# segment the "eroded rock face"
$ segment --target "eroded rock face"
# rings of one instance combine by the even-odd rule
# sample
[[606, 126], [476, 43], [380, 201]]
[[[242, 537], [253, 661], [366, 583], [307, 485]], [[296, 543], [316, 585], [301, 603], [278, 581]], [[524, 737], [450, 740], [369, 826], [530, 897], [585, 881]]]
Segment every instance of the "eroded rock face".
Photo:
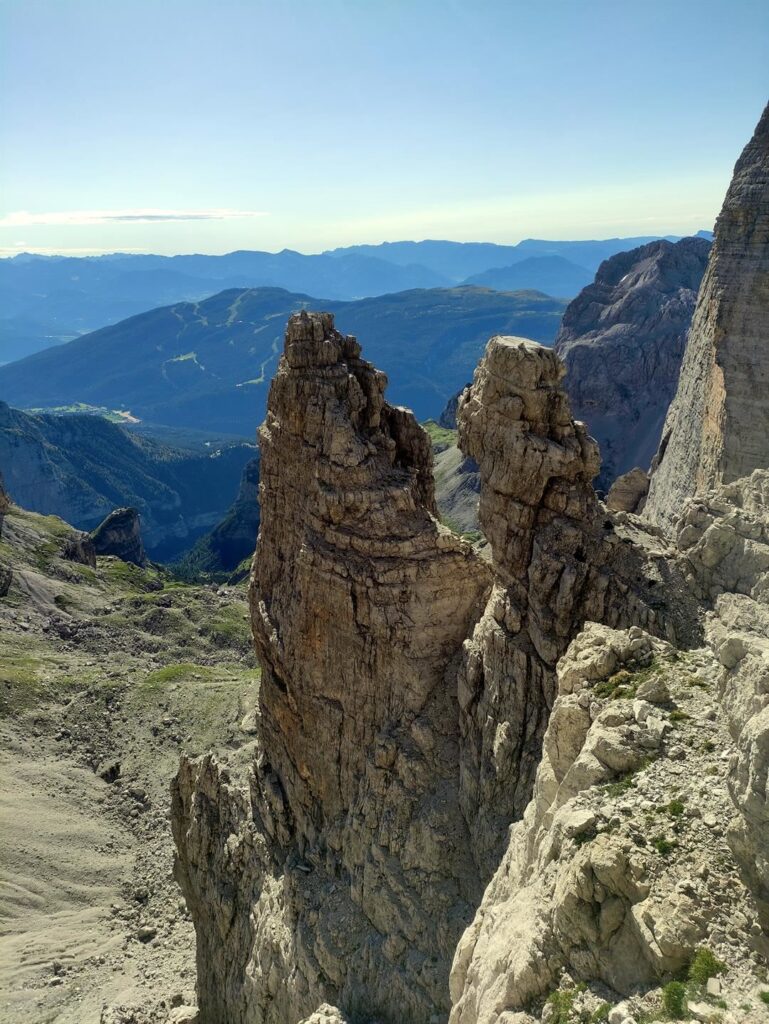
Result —
[[647, 471], [658, 446], [667, 409], [675, 393], [687, 335], [708, 256], [709, 243], [701, 238], [686, 238], [676, 243], [658, 240], [628, 252], [620, 253], [601, 263], [594, 283], [583, 289], [566, 309], [554, 347], [567, 366], [566, 385], [575, 417], [585, 421], [600, 447], [602, 463], [596, 485], [606, 492], [617, 477], [638, 465]]
[[67, 537], [63, 544], [62, 553], [65, 559], [96, 568], [96, 549], [93, 540], [89, 534], [78, 531]]
[[676, 541], [683, 562], [689, 571], [692, 588], [696, 588], [703, 602], [714, 610], [708, 621], [708, 639], [721, 666], [719, 689], [736, 748], [735, 762], [729, 778], [730, 793], [741, 817], [733, 824], [729, 838], [747, 882], [758, 901], [763, 926], [769, 933], [769, 471], [757, 470], [747, 477], [690, 500], [678, 525]]
[[[637, 628], [620, 632], [592, 623], [573, 642], [558, 667], [558, 696], [550, 719], [532, 801], [511, 832], [509, 844], [474, 921], [458, 945], [451, 978], [453, 1005], [450, 1024], [494, 1024], [548, 1019], [542, 1007], [564, 977], [590, 985], [581, 1002], [587, 1019], [609, 995], [609, 1004], [637, 992], [638, 1015], [628, 1005], [616, 1020], [637, 1019], [655, 1003], [642, 1004], [643, 993], [685, 968], [697, 946], [707, 945], [726, 961], [730, 972], [748, 974], [753, 956], [765, 950], [754, 894], [739, 880], [725, 829], [731, 813], [727, 762], [732, 746], [717, 696], [718, 662], [707, 648], [683, 654]], [[738, 930], [732, 924], [738, 911], [742, 919]]]
[[767, 311], [769, 307], [769, 110], [767, 106], [753, 136], [740, 157], [715, 228], [715, 236], [692, 324], [676, 395], [667, 416], [651, 481], [645, 516], [671, 531], [685, 501], [694, 495], [748, 475], [755, 469], [769, 466], [769, 346], [767, 342]]
[[[206, 1020], [283, 1021], [299, 1019], [325, 1000], [390, 1020], [428, 1020], [436, 1010], [448, 1011], [447, 971], [454, 945], [481, 892], [457, 798], [458, 715], [451, 671], [489, 585], [489, 572], [470, 547], [436, 521], [429, 440], [409, 412], [386, 404], [383, 395], [386, 377], [360, 358], [358, 342], [335, 331], [331, 315], [302, 313], [289, 320], [283, 358], [271, 388], [267, 418], [261, 432], [261, 526], [251, 585], [253, 632], [263, 670], [258, 727], [260, 755], [251, 790], [253, 822], [233, 796], [228, 822], [244, 875], [232, 884], [240, 906], [237, 928], [212, 920], [214, 897], [202, 865], [221, 824], [200, 820], [192, 793], [214, 788], [220, 800], [222, 783], [210, 764], [201, 779], [182, 773], [178, 785], [180, 876], [202, 938], [199, 950], [201, 1008]], [[260, 987], [276, 973], [285, 995], [266, 1007]], [[262, 858], [244, 843], [254, 826], [261, 835]], [[279, 894], [281, 902], [266, 906], [268, 888]], [[222, 958], [232, 981], [221, 987]], [[247, 905], [254, 904], [254, 927], [248, 925]]]
[[99, 555], [110, 555], [138, 565], [146, 565], [147, 558], [142, 541], [138, 511], [132, 508], [119, 508], [110, 513], [98, 527], [90, 533], [90, 537], [95, 553]]
[[461, 731], [460, 768], [462, 806], [473, 833], [473, 852], [485, 880], [498, 865], [509, 822], [521, 816], [530, 797], [543, 735], [556, 692], [555, 664], [586, 619], [618, 625], [642, 624], [651, 631], [676, 634], [663, 597], [656, 594], [667, 572], [653, 538], [627, 534], [599, 503], [591, 484], [600, 462], [597, 446], [582, 424], [573, 421], [562, 385], [564, 366], [555, 353], [523, 338], [492, 338], [471, 387], [460, 399], [458, 418], [460, 447], [478, 463], [481, 480], [479, 522], [491, 547], [495, 586], [483, 615], [466, 646], [458, 680]]
[[448, 971], [454, 949], [501, 854], [508, 826], [527, 804], [555, 687], [555, 663], [587, 615], [616, 623], [638, 620], [654, 630], [674, 630], [656, 590], [662, 580], [658, 552], [637, 544], [601, 507], [589, 484], [599, 462], [595, 444], [570, 416], [557, 355], [522, 339], [493, 338], [459, 413], [464, 454], [476, 460], [481, 483], [480, 514], [492, 555], [492, 568], [435, 519], [430, 443], [410, 413], [384, 402], [385, 377], [360, 358], [358, 342], [335, 331], [329, 314], [292, 316], [260, 439], [262, 520], [251, 584], [253, 632], [263, 671], [256, 727], [257, 753], [249, 779], [236, 782], [211, 758], [183, 764], [175, 784], [173, 823], [179, 856], [176, 871], [197, 926], [200, 1010], [206, 1021], [242, 1024], [297, 1021], [325, 1002], [350, 1015], [390, 1022], [444, 1020], [449, 1010]]

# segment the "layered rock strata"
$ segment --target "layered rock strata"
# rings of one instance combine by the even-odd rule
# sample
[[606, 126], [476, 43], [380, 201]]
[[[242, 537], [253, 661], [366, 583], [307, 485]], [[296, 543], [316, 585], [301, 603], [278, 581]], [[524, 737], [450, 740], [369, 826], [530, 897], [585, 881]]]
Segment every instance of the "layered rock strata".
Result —
[[715, 228], [715, 236], [691, 328], [677, 392], [667, 416], [651, 480], [645, 516], [671, 531], [686, 498], [748, 475], [755, 469], [769, 466], [769, 346], [767, 342], [767, 311], [769, 307], [769, 105], [762, 115], [754, 135], [740, 157]]
[[617, 477], [638, 466], [647, 471], [660, 441], [664, 419], [675, 392], [687, 335], [708, 256], [709, 242], [701, 238], [684, 238], [675, 244], [663, 239], [611, 257], [600, 265], [594, 283], [583, 289], [567, 307], [554, 345], [567, 367], [566, 386], [575, 416], [586, 423], [600, 445], [602, 463], [596, 486], [606, 492]]
[[[472, 549], [436, 521], [429, 440], [409, 412], [384, 402], [385, 376], [361, 359], [358, 342], [335, 331], [329, 314], [298, 314], [289, 321], [283, 358], [271, 388], [267, 418], [260, 434], [262, 520], [251, 586], [253, 632], [263, 671], [259, 713], [259, 755], [248, 796], [225, 795], [226, 783], [213, 762], [184, 767], [177, 782], [175, 828], [180, 853], [179, 876], [196, 920], [201, 1011], [207, 1021], [295, 1021], [329, 998], [354, 1012], [427, 1022], [435, 1011], [448, 1011], [447, 970], [454, 945], [481, 892], [456, 791], [457, 710], [451, 671], [489, 585], [489, 573]], [[221, 872], [233, 902], [221, 911]], [[213, 810], [201, 815], [200, 800]], [[227, 858], [219, 851], [226, 834]]]
[[448, 1015], [448, 971], [455, 946], [497, 861], [510, 822], [526, 805], [555, 688], [554, 664], [587, 614], [619, 623], [634, 618], [656, 631], [674, 629], [656, 592], [662, 581], [658, 565], [603, 513], [589, 484], [598, 462], [596, 446], [571, 416], [560, 383], [564, 369], [552, 351], [520, 339], [493, 338], [460, 411], [462, 444], [479, 465], [482, 519], [490, 544], [492, 567], [436, 520], [429, 441], [410, 413], [384, 402], [385, 377], [362, 359], [356, 340], [336, 333], [328, 313], [292, 316], [260, 439], [262, 520], [251, 583], [253, 632], [263, 671], [257, 726], [258, 748], [249, 782], [234, 783], [213, 758], [183, 763], [175, 785], [174, 828], [179, 855], [176, 871], [196, 923], [201, 1013], [212, 1022], [289, 1022], [305, 1016], [325, 1000], [354, 1018], [425, 1022]]
[[462, 807], [473, 834], [473, 852], [484, 880], [498, 865], [509, 822], [521, 816], [530, 797], [544, 730], [556, 694], [555, 665], [586, 619], [616, 626], [635, 624], [670, 637], [692, 633], [685, 598], [671, 614], [669, 599], [673, 589], [684, 595], [681, 580], [675, 581], [654, 539], [611, 518], [596, 497], [591, 481], [599, 469], [599, 451], [583, 424], [573, 421], [562, 383], [565, 368], [556, 353], [523, 339], [495, 338], [490, 341], [471, 388], [459, 399], [459, 445], [478, 462], [481, 480], [479, 523], [490, 545], [495, 582], [489, 603], [466, 646], [458, 678], [461, 735], [460, 774]]

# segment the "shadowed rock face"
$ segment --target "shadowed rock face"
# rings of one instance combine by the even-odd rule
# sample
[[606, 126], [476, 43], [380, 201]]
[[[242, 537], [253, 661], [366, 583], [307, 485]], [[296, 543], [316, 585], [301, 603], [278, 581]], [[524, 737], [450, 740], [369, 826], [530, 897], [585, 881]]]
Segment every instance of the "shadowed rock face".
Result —
[[119, 508], [110, 513], [105, 519], [90, 535], [94, 551], [99, 555], [110, 555], [141, 566], [146, 564], [147, 560], [141, 536], [139, 516], [137, 510], [132, 508]]
[[674, 244], [663, 239], [614, 256], [600, 265], [594, 283], [583, 289], [566, 309], [554, 347], [567, 366], [566, 386], [575, 418], [585, 421], [592, 436], [598, 441], [602, 462], [596, 485], [606, 492], [616, 477], [637, 466], [647, 470], [658, 445], [666, 412], [675, 392], [687, 334], [708, 256], [709, 242], [700, 238], [686, 238]]
[[715, 236], [692, 323], [676, 396], [667, 415], [644, 513], [652, 521], [671, 530], [685, 500], [722, 483], [728, 483], [769, 465], [769, 346], [767, 342], [767, 311], [769, 307], [769, 107], [765, 109], [753, 136], [740, 157], [715, 228]]

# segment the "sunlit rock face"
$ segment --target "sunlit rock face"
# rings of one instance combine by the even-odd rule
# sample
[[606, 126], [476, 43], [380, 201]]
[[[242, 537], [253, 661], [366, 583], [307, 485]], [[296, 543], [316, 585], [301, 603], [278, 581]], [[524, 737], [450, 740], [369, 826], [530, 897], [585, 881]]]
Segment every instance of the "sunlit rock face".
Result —
[[676, 395], [667, 416], [644, 511], [649, 520], [670, 530], [677, 519], [683, 502], [691, 496], [738, 479], [769, 465], [769, 354], [767, 318], [769, 314], [769, 107], [765, 109], [753, 136], [740, 157], [715, 228], [715, 236], [692, 323]]

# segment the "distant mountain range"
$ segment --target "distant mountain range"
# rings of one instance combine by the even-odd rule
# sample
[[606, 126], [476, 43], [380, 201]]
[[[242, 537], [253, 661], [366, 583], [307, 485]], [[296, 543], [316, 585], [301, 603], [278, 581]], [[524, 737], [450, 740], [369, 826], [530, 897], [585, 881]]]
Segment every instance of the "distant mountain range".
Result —
[[241, 443], [201, 453], [179, 450], [138, 435], [98, 415], [29, 415], [0, 402], [0, 465], [8, 493], [19, 504], [32, 511], [57, 515], [83, 530], [93, 529], [117, 506], [133, 506], [140, 512], [142, 535], [151, 558], [168, 561], [191, 547], [197, 538], [220, 522], [237, 494], [242, 471], [255, 454], [255, 445]]
[[567, 298], [574, 296], [583, 288], [593, 282], [594, 272], [557, 255], [547, 256], [531, 257], [506, 267], [492, 268], [467, 279], [467, 284], [483, 286], [499, 290], [512, 291], [534, 288], [552, 296]]
[[[573, 297], [605, 258], [653, 240], [652, 236], [591, 241], [552, 241], [529, 239], [513, 246], [445, 241], [398, 242], [331, 250], [315, 256], [287, 250], [276, 253], [241, 251], [219, 256], [197, 255], [166, 256], [125, 254], [83, 258], [49, 257], [27, 254], [0, 260], [0, 365], [161, 305], [202, 299], [230, 288], [274, 287], [335, 300], [352, 300], [418, 288], [449, 287], [466, 282], [510, 290], [531, 288], [565, 298]], [[519, 274], [509, 268], [525, 263]]]
[[289, 314], [300, 307], [333, 311], [339, 330], [359, 336], [365, 356], [389, 374], [389, 401], [410, 406], [421, 420], [438, 414], [448, 400], [470, 377], [490, 335], [497, 333], [522, 335], [549, 345], [555, 337], [566, 302], [533, 291], [509, 293], [474, 287], [415, 290], [349, 302], [319, 299], [274, 288], [227, 290], [199, 303], [181, 303], [148, 312], [0, 368], [0, 393], [10, 404], [22, 408], [66, 407], [81, 403], [129, 412], [147, 423], [231, 433], [252, 438], [264, 415], [267, 390], [282, 348], [285, 324]]

